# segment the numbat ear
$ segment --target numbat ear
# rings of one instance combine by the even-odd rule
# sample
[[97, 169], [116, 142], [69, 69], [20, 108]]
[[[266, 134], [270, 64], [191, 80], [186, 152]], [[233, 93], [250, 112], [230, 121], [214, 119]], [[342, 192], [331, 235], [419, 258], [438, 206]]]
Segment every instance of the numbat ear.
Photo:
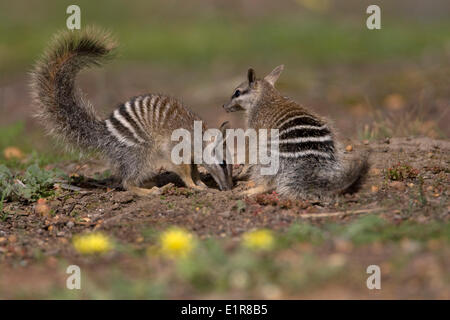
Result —
[[273, 86], [278, 79], [282, 72], [284, 68], [284, 65], [279, 65], [281, 66], [276, 67], [272, 72], [267, 75], [264, 79], [268, 82]]
[[[223, 140], [225, 144], [226, 143], [227, 133], [226, 135], [226, 130], [231, 128], [230, 127], [229, 121], [226, 121], [222, 123], [219, 129], [221, 131], [222, 135], [222, 142]], [[217, 142], [220, 143], [220, 142], [221, 141]]]
[[255, 82], [256, 78], [254, 70], [251, 68], [248, 69], [248, 74], [247, 74], [249, 85], [253, 84]]
[[227, 142], [228, 136], [226, 132], [226, 130], [231, 128], [229, 122], [230, 121], [226, 121], [222, 123], [219, 129], [222, 133], [223, 148], [224, 152], [223, 154], [224, 160], [225, 161], [228, 159], [232, 159], [231, 156], [230, 150], [228, 150], [228, 147]]
[[225, 137], [226, 135], [226, 130], [230, 128], [230, 126], [229, 121], [226, 121], [222, 123], [219, 129], [222, 133], [222, 136]]
[[221, 143], [226, 141], [226, 130], [229, 129], [230, 129], [229, 121], [226, 121], [222, 123], [219, 129], [220, 133], [221, 131], [221, 136], [216, 137], [214, 141], [214, 143], [215, 147]]

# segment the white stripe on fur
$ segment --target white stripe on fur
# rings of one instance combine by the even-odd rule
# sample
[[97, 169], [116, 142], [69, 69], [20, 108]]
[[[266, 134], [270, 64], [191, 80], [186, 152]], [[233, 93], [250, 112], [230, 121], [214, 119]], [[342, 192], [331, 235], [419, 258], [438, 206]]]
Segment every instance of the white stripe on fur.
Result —
[[279, 144], [296, 143], [316, 142], [322, 142], [331, 141], [333, 140], [331, 136], [329, 135], [325, 135], [327, 136], [317, 137], [301, 137], [289, 139], [281, 140], [279, 140]]
[[134, 137], [140, 142], [144, 143], [146, 141], [140, 137], [139, 136], [131, 125], [120, 113], [118, 109], [116, 109], [113, 114], [114, 118], [118, 121], [131, 132]]
[[324, 157], [329, 158], [331, 158], [330, 154], [328, 154], [328, 153], [315, 150], [303, 150], [305, 151], [295, 152], [280, 152], [279, 155], [280, 157], [289, 158], [297, 158], [306, 156], [311, 155], [315, 155]]
[[111, 135], [115, 137], [119, 142], [131, 147], [136, 146], [136, 144], [132, 141], [129, 140], [125, 137], [121, 135], [113, 125], [109, 119], [108, 118], [105, 122], [107, 129], [111, 134]]

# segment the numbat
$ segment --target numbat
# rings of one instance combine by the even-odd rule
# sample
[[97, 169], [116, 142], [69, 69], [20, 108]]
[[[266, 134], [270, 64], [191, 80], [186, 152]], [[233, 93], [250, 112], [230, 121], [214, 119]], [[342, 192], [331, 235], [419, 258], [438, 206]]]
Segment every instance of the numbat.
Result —
[[235, 89], [230, 101], [223, 106], [227, 112], [244, 110], [247, 117], [247, 127], [257, 130], [262, 129], [278, 129], [279, 147], [279, 171], [273, 175], [259, 175], [261, 164], [252, 165], [250, 176], [257, 186], [244, 192], [249, 195], [275, 190], [281, 195], [291, 198], [305, 198], [313, 196], [320, 197], [341, 193], [347, 190], [355, 184], [367, 169], [367, 154], [362, 154], [357, 158], [350, 160], [344, 160], [332, 130], [325, 120], [315, 115], [290, 99], [281, 95], [274, 86], [282, 71], [284, 66], [279, 66], [263, 79], [256, 79], [254, 69], [248, 69], [248, 79]]
[[[181, 127], [193, 132], [194, 120], [202, 120], [176, 99], [157, 94], [149, 94], [136, 97], [120, 105], [107, 119], [103, 120], [98, 117], [90, 103], [83, 99], [81, 93], [75, 88], [75, 77], [81, 69], [102, 64], [112, 55], [115, 45], [108, 34], [92, 28], [82, 31], [64, 31], [56, 37], [32, 72], [31, 86], [33, 98], [39, 109], [37, 115], [50, 132], [81, 148], [94, 149], [104, 155], [115, 169], [122, 181], [124, 188], [140, 195], [154, 194], [157, 188], [148, 189], [140, 187], [141, 183], [152, 179], [163, 169], [177, 173], [188, 188], [206, 188], [200, 179], [197, 167], [193, 161], [189, 164], [174, 165], [171, 159], [171, 151], [174, 144], [171, 140], [172, 131]], [[203, 164], [223, 191], [231, 188], [231, 165], [221, 164]]]

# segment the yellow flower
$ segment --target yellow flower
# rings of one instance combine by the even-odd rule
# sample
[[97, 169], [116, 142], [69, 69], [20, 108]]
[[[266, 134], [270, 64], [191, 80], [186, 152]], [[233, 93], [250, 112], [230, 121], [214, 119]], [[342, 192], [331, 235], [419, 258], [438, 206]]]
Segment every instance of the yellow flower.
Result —
[[243, 237], [243, 242], [244, 246], [250, 249], [257, 250], [269, 250], [273, 247], [274, 243], [274, 239], [271, 231], [263, 229], [262, 230], [258, 230], [247, 232]]
[[169, 257], [174, 258], [186, 257], [193, 249], [195, 245], [193, 236], [188, 232], [182, 229], [178, 228], [170, 228], [161, 234], [160, 239], [160, 248], [162, 254]]
[[75, 248], [79, 253], [84, 254], [98, 254], [105, 253], [112, 249], [112, 244], [109, 238], [103, 234], [99, 233], [90, 233], [90, 234], [75, 236], [73, 240], [73, 244]]

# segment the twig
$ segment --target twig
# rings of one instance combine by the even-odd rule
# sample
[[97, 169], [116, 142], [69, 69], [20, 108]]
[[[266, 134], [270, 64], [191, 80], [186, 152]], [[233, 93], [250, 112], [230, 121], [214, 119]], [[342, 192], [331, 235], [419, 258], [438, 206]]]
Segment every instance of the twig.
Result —
[[345, 215], [349, 215], [365, 213], [370, 213], [380, 211], [384, 209], [382, 208], [374, 208], [372, 209], [365, 209], [346, 211], [337, 212], [323, 213], [302, 214], [300, 214], [300, 218], [316, 218], [331, 217]]
[[20, 186], [25, 188], [26, 186], [21, 180], [17, 179], [15, 179], [15, 182], [20, 185]]
[[58, 185], [61, 189], [78, 192], [81, 194], [95, 193], [93, 192], [95, 191], [88, 190], [72, 185], [66, 184], [62, 184], [62, 183]]

